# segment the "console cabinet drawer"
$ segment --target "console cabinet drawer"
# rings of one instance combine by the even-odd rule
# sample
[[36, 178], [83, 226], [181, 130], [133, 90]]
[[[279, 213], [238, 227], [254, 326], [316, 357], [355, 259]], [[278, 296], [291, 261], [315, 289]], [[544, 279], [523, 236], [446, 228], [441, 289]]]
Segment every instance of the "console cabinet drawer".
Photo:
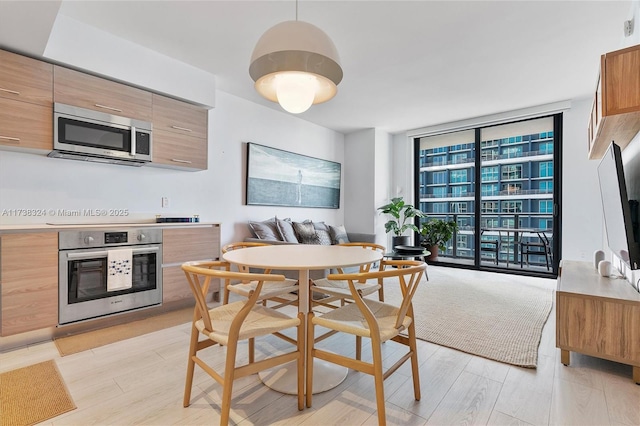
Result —
[[53, 65], [27, 57], [2, 50], [0, 50], [0, 98], [4, 98], [12, 100], [26, 102], [51, 107], [53, 96]]
[[54, 66], [54, 102], [67, 104], [111, 114], [151, 122], [152, 118], [152, 96], [150, 92], [59, 66]]

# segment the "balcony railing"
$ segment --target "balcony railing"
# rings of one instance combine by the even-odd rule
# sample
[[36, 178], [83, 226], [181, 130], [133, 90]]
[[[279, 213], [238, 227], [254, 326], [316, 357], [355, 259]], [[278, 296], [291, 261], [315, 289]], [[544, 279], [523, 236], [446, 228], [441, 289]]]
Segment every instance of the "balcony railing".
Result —
[[[447, 250], [439, 253], [439, 256], [454, 259], [474, 259], [474, 250], [466, 245], [458, 247], [458, 236], [463, 235], [476, 236], [475, 226], [467, 223], [474, 222], [474, 213], [467, 214], [465, 213], [429, 213], [427, 217], [448, 220], [452, 220], [459, 224], [458, 230], [450, 240], [446, 242]], [[517, 258], [519, 241], [527, 240], [532, 241], [540, 239], [538, 232], [544, 233], [550, 242], [554, 239], [552, 230], [534, 228], [530, 227], [526, 228], [521, 226], [515, 227], [513, 226], [508, 228], [515, 230], [522, 229], [518, 236], [518, 240], [515, 239], [514, 234], [507, 236], [502, 235], [500, 243], [500, 251], [498, 254], [500, 261], [506, 262], [508, 260], [509, 265], [519, 265], [520, 260]], [[535, 266], [541, 266], [546, 268], [546, 264], [544, 255], [539, 255], [535, 256], [530, 256], [529, 263]], [[514, 224], [520, 224], [520, 219], [521, 215], [517, 214], [510, 215], [500, 215], [501, 220], [512, 218]], [[487, 236], [500, 237], [499, 233], [489, 231], [482, 234]], [[488, 260], [484, 258], [481, 260]]]
[[[481, 156], [481, 161], [493, 161], [506, 159], [521, 158], [548, 155], [552, 155], [552, 153], [547, 150], [543, 150], [541, 151], [530, 151], [514, 153], [500, 154], [494, 154], [487, 156]], [[453, 161], [447, 160], [434, 162], [425, 160], [421, 161], [420, 167], [425, 168], [442, 166], [464, 164], [474, 163], [476, 158], [470, 157], [472, 158], [457, 159]]]
[[[507, 190], [497, 191], [489, 193], [482, 193], [481, 196], [484, 197], [503, 196], [507, 196], [545, 194], [552, 194], [554, 190], [527, 189], [525, 190], [519, 189], [515, 190]], [[472, 192], [466, 192], [468, 193], [458, 194], [449, 193], [441, 194], [428, 194], [420, 193], [420, 199], [441, 198], [447, 198], [474, 197], [476, 193]]]

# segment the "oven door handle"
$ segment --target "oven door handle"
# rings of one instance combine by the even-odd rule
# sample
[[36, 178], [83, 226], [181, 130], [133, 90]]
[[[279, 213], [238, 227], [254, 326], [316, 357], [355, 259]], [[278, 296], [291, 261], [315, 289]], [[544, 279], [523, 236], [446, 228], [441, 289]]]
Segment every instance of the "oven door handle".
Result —
[[[93, 258], [98, 256], [105, 257], [108, 255], [108, 251], [94, 251], [96, 252], [73, 253], [67, 253], [67, 259], [82, 259]], [[150, 247], [148, 248], [133, 248], [132, 251], [133, 254], [153, 252], [159, 251], [159, 247]]]

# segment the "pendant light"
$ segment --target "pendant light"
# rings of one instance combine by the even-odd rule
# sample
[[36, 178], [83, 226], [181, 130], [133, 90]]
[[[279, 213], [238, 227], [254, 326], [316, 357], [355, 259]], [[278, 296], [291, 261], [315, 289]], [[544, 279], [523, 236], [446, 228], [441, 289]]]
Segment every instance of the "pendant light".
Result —
[[252, 54], [249, 74], [255, 82], [255, 87], [259, 94], [271, 101], [277, 102], [288, 112], [296, 114], [304, 112], [313, 104], [325, 102], [333, 98], [337, 92], [337, 85], [342, 79], [343, 73], [335, 46], [329, 37], [319, 28], [306, 22], [298, 21], [297, 4], [296, 0], [296, 20], [282, 22], [267, 30], [258, 41]]

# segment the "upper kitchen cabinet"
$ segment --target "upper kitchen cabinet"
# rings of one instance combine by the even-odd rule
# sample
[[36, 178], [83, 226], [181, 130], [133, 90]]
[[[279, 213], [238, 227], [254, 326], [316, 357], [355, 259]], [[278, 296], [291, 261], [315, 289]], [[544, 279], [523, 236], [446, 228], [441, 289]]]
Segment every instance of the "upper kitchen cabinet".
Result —
[[153, 160], [151, 165], [155, 166], [195, 171], [207, 169], [207, 153], [208, 113], [207, 109], [163, 96], [153, 94]]
[[614, 140], [623, 150], [640, 130], [640, 45], [639, 45], [601, 55], [601, 61], [600, 76], [592, 108], [589, 124], [589, 159], [601, 159], [609, 144]]
[[3, 98], [51, 107], [52, 105], [53, 81], [53, 67], [51, 64], [9, 52], [0, 50], [0, 98]]
[[162, 96], [153, 94], [153, 131], [168, 131], [195, 137], [207, 138], [207, 121], [208, 113], [205, 108]]
[[22, 150], [35, 150], [50, 151], [53, 147], [53, 114], [52, 110], [53, 92], [53, 65], [9, 52], [0, 50], [0, 145], [3, 149]]
[[126, 117], [151, 122], [152, 118], [152, 96], [150, 92], [98, 77], [59, 66], [54, 66], [54, 102], [66, 104]]

